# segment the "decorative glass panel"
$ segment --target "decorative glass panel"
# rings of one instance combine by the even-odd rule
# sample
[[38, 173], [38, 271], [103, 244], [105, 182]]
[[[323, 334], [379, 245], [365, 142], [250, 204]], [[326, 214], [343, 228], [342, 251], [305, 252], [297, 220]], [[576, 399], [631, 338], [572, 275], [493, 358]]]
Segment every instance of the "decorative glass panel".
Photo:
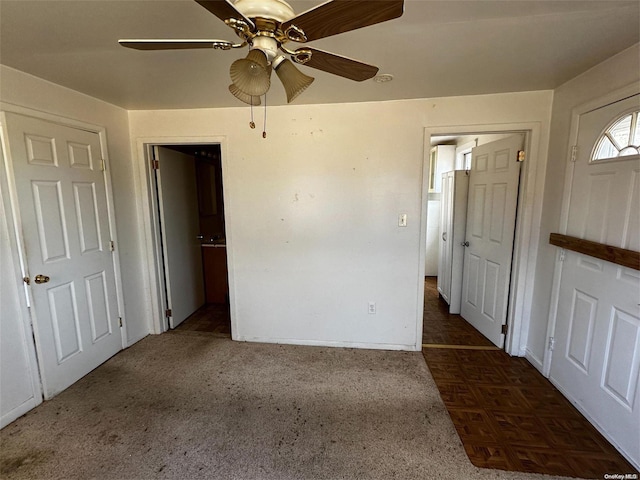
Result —
[[613, 124], [608, 131], [609, 134], [613, 139], [616, 145], [621, 148], [630, 144], [630, 137], [631, 131], [630, 131], [632, 115], [627, 115]]
[[632, 146], [628, 147], [627, 147], [621, 150], [619, 154], [620, 156], [637, 155], [639, 152], [638, 148], [636, 148]]
[[640, 123], [638, 119], [640, 111], [624, 115], [612, 123], [601, 136], [598, 140], [592, 159], [594, 161], [615, 158], [621, 156], [636, 155], [640, 154]]
[[618, 157], [618, 150], [609, 139], [607, 136], [601, 138], [597, 148], [594, 160], [606, 158]]

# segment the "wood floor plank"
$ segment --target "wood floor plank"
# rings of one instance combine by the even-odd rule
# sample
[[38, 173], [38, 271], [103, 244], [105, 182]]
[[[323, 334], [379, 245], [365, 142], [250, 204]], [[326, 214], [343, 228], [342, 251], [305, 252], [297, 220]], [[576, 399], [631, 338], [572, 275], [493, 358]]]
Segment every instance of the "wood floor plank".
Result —
[[435, 344], [422, 344], [422, 348], [433, 348], [448, 349], [471, 350], [501, 350], [495, 346], [464, 345], [440, 344]]

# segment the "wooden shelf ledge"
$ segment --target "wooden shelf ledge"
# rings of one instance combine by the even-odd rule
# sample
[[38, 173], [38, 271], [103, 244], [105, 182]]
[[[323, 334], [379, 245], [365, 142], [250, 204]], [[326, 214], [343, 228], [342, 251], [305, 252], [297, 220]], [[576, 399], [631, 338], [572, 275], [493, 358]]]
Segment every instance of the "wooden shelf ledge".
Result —
[[549, 240], [550, 244], [569, 250], [584, 254], [626, 267], [640, 271], [640, 252], [638, 252], [600, 243], [582, 239], [557, 233], [551, 233]]

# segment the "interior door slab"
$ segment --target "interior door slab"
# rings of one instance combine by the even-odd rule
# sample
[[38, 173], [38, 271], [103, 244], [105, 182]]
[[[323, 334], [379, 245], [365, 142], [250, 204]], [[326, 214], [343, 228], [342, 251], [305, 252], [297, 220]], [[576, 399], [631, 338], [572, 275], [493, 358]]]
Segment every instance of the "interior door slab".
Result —
[[119, 351], [122, 347], [115, 279], [114, 261], [110, 247], [111, 238], [105, 174], [102, 167], [101, 146], [98, 134], [38, 119], [7, 113], [8, 150], [11, 158], [23, 232], [32, 301], [31, 313], [33, 317], [45, 398], [50, 398], [76, 381]]
[[469, 178], [466, 234], [461, 311], [461, 315], [465, 319], [498, 347], [503, 348], [505, 336], [502, 332], [502, 328], [506, 323], [517, 206], [520, 169], [517, 152], [523, 148], [523, 134], [513, 136], [474, 148], [472, 154], [472, 165]]
[[201, 243], [199, 239], [199, 220], [195, 162], [193, 157], [165, 147], [155, 147], [155, 154], [159, 164], [157, 175], [160, 215], [168, 309], [172, 312], [169, 316], [170, 327], [175, 328], [188, 317], [204, 304], [204, 287]]

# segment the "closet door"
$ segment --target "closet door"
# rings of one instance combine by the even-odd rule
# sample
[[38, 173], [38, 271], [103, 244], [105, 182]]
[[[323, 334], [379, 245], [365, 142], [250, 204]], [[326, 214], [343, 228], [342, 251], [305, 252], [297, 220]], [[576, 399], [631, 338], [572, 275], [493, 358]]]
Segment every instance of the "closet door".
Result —
[[107, 192], [107, 182], [101, 155], [102, 146], [98, 134], [47, 121], [15, 114], [6, 114], [7, 141], [25, 245], [28, 277], [26, 281], [32, 301], [31, 309], [44, 394], [47, 399], [62, 391], [121, 350], [123, 344], [119, 314]]
[[462, 289], [463, 281], [464, 248], [463, 243], [465, 239], [469, 181], [469, 172], [460, 170], [452, 173], [451, 194], [450, 232], [449, 239], [450, 263], [450, 292], [449, 313], [454, 314], [459, 314], [461, 310]]
[[454, 191], [453, 186], [454, 172], [447, 172], [442, 175], [441, 187], [442, 185], [441, 204], [441, 209], [439, 237], [439, 259], [437, 283], [438, 290], [443, 299], [449, 304], [450, 303], [451, 283], [451, 262], [452, 256], [451, 241], [453, 234], [452, 230], [453, 196]]

